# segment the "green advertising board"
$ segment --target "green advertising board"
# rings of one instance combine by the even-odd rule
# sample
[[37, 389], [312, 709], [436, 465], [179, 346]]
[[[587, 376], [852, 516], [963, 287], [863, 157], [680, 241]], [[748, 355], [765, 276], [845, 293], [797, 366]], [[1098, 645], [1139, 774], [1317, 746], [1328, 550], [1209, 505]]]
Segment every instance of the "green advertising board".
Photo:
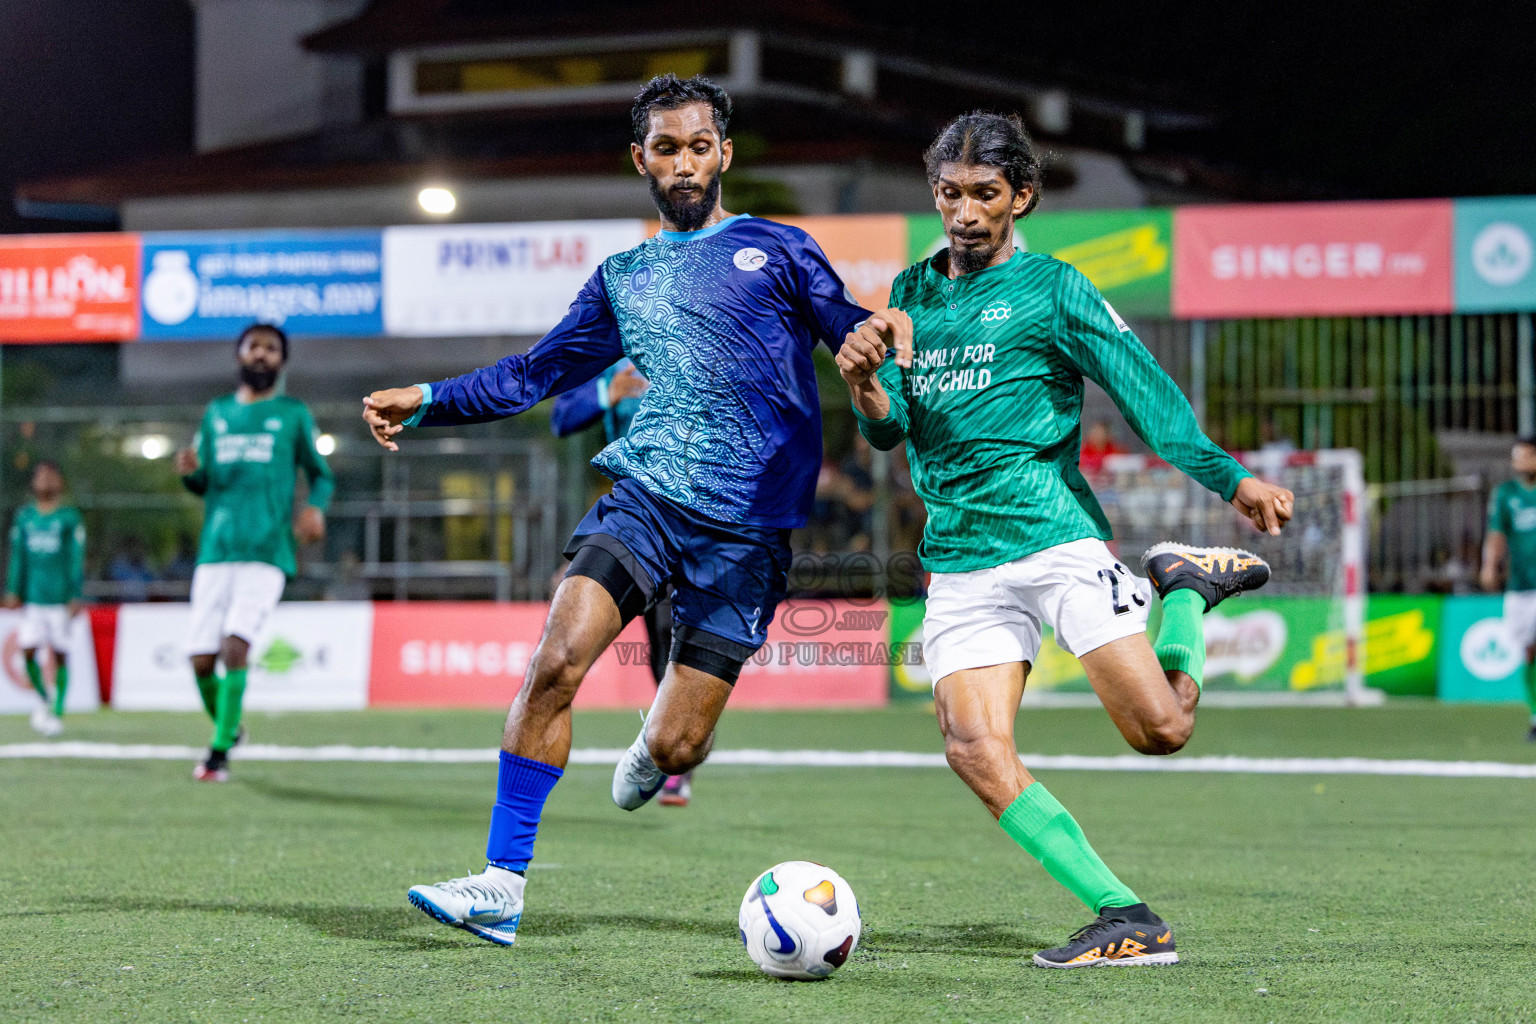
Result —
[[[1018, 242], [1029, 251], [1046, 253], [1075, 266], [1091, 280], [1122, 315], [1167, 317], [1170, 309], [1172, 238], [1172, 211], [1164, 208], [1036, 213], [1017, 223]], [[941, 220], [937, 214], [909, 216], [908, 224], [910, 259], [915, 262], [931, 255], [946, 243]]]
[[[1213, 691], [1305, 691], [1342, 688], [1345, 674], [1345, 646], [1338, 602], [1325, 598], [1296, 597], [1236, 600], [1205, 617], [1207, 653], [1206, 688]], [[1371, 598], [1366, 628], [1366, 684], [1400, 696], [1434, 696], [1436, 683], [1436, 634], [1442, 598], [1394, 595]], [[1032, 689], [1059, 692], [1092, 692], [1080, 663], [1057, 645], [1048, 628], [1028, 683]], [[902, 665], [892, 669], [891, 699], [931, 699], [930, 683], [922, 665]], [[894, 642], [921, 642], [922, 602], [893, 608], [892, 625]], [[1156, 635], [1156, 616], [1148, 629]]]
[[1502, 620], [1502, 598], [1494, 595], [1454, 596], [1445, 600], [1440, 629], [1442, 641], [1439, 660], [1439, 697], [1447, 701], [1522, 701], [1525, 696], [1522, 674], [1524, 659], [1518, 644], [1509, 637]]

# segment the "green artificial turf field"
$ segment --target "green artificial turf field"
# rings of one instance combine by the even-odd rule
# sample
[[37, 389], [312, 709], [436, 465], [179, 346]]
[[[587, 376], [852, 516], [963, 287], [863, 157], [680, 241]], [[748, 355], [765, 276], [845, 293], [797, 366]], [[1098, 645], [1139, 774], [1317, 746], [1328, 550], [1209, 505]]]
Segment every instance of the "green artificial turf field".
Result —
[[[495, 777], [492, 764], [235, 763], [232, 784], [194, 785], [188, 762], [0, 760], [0, 1021], [774, 1021], [1528, 1021], [1535, 1018], [1536, 780], [1394, 777], [1040, 772], [1114, 868], [1176, 928], [1183, 963], [1173, 968], [1045, 971], [1027, 958], [1087, 921], [1086, 911], [1008, 840], [948, 770], [704, 767], [691, 807], [622, 813], [609, 803], [609, 768], [572, 767], [548, 804], [518, 945], [501, 949], [435, 923], [404, 902], [408, 885], [478, 870]], [[1207, 709], [1186, 755], [1329, 756], [1536, 761], [1517, 709], [1408, 705], [1371, 709]], [[736, 941], [737, 902], [757, 871], [797, 857], [830, 863], [853, 884], [864, 914], [863, 940], [846, 967], [824, 983], [789, 983], [761, 976]], [[916, 708], [867, 713], [727, 713], [718, 748], [939, 750], [932, 716]], [[250, 717], [255, 743], [492, 747], [499, 732], [499, 714], [370, 712]], [[1100, 710], [1029, 710], [1020, 716], [1020, 748], [1043, 753], [1118, 754], [1127, 751]], [[198, 744], [208, 729], [195, 715], [102, 714], [70, 718], [68, 739]], [[577, 719], [578, 747], [620, 747], [634, 736], [634, 714], [584, 714]], [[23, 719], [0, 720], [0, 745], [34, 740]]]

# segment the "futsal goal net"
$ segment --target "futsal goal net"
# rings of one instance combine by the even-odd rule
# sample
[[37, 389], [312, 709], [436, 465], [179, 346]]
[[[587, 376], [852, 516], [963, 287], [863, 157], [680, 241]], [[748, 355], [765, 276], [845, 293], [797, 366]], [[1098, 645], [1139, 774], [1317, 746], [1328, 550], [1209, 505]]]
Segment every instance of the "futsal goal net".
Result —
[[1324, 697], [1354, 704], [1375, 702], [1381, 695], [1365, 686], [1366, 604], [1366, 550], [1365, 489], [1360, 452], [1350, 449], [1305, 451], [1267, 450], [1236, 455], [1254, 475], [1286, 487], [1295, 493], [1294, 519], [1278, 538], [1258, 531], [1229, 505], [1165, 462], [1147, 455], [1111, 455], [1089, 479], [1114, 528], [1116, 553], [1124, 563], [1138, 570], [1143, 551], [1162, 541], [1246, 548], [1269, 562], [1273, 577], [1263, 589], [1226, 602], [1207, 616], [1207, 693], [1243, 692], [1303, 700]]

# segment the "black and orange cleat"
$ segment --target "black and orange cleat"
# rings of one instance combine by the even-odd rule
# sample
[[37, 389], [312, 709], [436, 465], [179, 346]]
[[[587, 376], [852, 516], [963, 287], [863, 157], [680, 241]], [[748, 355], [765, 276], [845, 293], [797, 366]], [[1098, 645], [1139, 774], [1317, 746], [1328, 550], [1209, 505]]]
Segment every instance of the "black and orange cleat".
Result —
[[1176, 964], [1179, 960], [1171, 927], [1142, 903], [1130, 906], [1102, 908], [1098, 918], [1073, 934], [1065, 946], [1041, 951], [1032, 958], [1039, 967], [1066, 969], [1095, 966], [1152, 966]]
[[1196, 547], [1167, 542], [1149, 548], [1140, 562], [1162, 598], [1179, 589], [1193, 589], [1205, 599], [1207, 613], [1226, 598], [1264, 586], [1270, 578], [1270, 568], [1262, 558], [1249, 551], [1225, 547]]

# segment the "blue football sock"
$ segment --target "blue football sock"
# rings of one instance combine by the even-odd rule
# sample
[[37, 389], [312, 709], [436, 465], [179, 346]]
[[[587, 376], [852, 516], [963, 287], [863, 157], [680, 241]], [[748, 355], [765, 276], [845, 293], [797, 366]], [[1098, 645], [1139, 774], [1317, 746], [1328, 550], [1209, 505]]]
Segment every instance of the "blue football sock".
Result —
[[517, 872], [526, 871], [531, 857], [543, 807], [550, 792], [563, 773], [561, 768], [501, 751], [497, 800], [492, 812], [487, 848], [487, 862], [492, 865]]

